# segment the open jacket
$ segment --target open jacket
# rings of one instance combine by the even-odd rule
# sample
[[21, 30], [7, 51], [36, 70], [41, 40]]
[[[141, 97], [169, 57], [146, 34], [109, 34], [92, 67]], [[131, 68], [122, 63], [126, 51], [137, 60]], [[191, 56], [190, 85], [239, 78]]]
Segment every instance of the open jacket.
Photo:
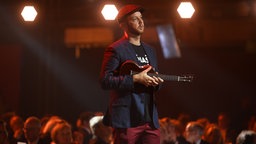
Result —
[[[126, 38], [122, 38], [116, 42], [111, 45], [105, 50], [104, 55], [100, 77], [100, 81], [102, 88], [107, 90], [111, 90], [110, 95], [110, 103], [107, 111], [105, 115], [103, 120], [104, 124], [109, 125], [115, 128], [125, 128], [134, 127], [142, 124], [139, 118], [144, 116], [144, 104], [145, 94], [143, 89], [147, 89], [147, 91], [150, 91], [150, 98], [152, 102], [150, 106], [150, 115], [152, 120], [152, 124], [155, 128], [159, 128], [157, 109], [155, 103], [155, 91], [159, 88], [153, 87], [146, 87], [140, 84], [134, 84], [133, 80], [132, 75], [122, 75], [118, 74], [121, 65], [127, 60], [131, 60], [137, 63], [140, 63], [137, 59], [135, 50], [133, 48], [131, 43]], [[148, 45], [142, 42], [141, 44], [143, 45], [151, 66], [155, 67], [155, 71], [157, 71], [157, 60], [155, 51]]]

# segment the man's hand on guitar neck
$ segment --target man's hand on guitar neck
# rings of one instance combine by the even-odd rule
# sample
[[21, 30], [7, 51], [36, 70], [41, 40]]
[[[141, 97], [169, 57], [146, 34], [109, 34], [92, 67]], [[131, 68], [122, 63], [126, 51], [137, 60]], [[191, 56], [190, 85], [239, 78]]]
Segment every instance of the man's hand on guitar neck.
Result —
[[148, 65], [147, 66], [149, 67], [139, 73], [133, 75], [133, 81], [136, 83], [140, 83], [148, 87], [149, 86], [156, 86], [164, 82], [164, 80], [159, 77], [153, 76], [152, 77], [147, 74], [152, 68], [152, 66]]

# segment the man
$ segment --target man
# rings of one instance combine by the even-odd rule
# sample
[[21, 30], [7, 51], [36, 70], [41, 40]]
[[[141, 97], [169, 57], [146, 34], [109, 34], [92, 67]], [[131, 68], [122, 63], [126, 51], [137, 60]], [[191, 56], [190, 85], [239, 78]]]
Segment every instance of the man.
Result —
[[[144, 22], [142, 16], [143, 8], [136, 5], [127, 5], [120, 9], [117, 18], [120, 26], [124, 32], [124, 37], [110, 45], [105, 51], [101, 70], [100, 81], [103, 89], [111, 90], [110, 104], [108, 110], [103, 119], [104, 124], [112, 126], [114, 129], [114, 144], [134, 144], [136, 143], [155, 144], [160, 144], [160, 135], [157, 109], [155, 105], [155, 93], [159, 86], [164, 81], [160, 77], [154, 76], [149, 76], [148, 72], [153, 69], [158, 72], [156, 54], [150, 46], [141, 41], [141, 36], [144, 31]], [[124, 74], [120, 73], [120, 67], [128, 60], [135, 61], [138, 65], [147, 67], [136, 74]]]
[[36, 117], [32, 116], [32, 117], [27, 118], [24, 124], [24, 128], [23, 128], [26, 141], [24, 141], [28, 144], [40, 144], [40, 143], [42, 144], [43, 142], [40, 138], [41, 123], [40, 119], [39, 119]]
[[204, 133], [204, 128], [200, 123], [195, 121], [193, 121], [189, 122], [186, 126], [185, 131], [185, 137], [187, 141], [191, 144], [208, 144], [208, 142], [204, 141], [202, 138], [202, 137]]

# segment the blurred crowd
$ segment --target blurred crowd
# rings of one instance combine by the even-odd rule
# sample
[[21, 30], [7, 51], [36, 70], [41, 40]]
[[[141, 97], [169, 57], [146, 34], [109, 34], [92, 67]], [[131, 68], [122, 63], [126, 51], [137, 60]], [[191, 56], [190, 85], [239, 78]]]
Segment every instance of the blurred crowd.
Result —
[[[71, 125], [68, 121], [56, 115], [49, 115], [39, 118], [35, 116], [31, 116], [25, 119], [18, 115], [12, 112], [2, 114], [0, 118], [0, 144], [113, 144], [113, 131], [111, 127], [106, 126], [102, 123], [103, 113], [83, 112], [77, 117], [76, 124]], [[248, 126], [242, 130], [237, 131], [230, 126], [231, 119], [224, 113], [220, 113], [218, 116], [218, 121], [214, 123], [206, 118], [200, 118], [195, 120], [191, 120], [190, 116], [182, 113], [177, 119], [166, 117], [159, 119], [161, 136], [161, 144], [256, 144], [256, 116], [252, 116], [248, 122]]]
[[27, 119], [23, 120], [23, 118], [18, 115], [14, 113], [6, 113], [1, 115], [0, 122], [0, 144], [108, 144], [112, 143], [112, 128], [107, 126], [103, 125], [102, 120], [103, 117], [101, 113], [83, 112], [78, 117], [75, 125], [73, 126], [66, 120], [56, 115], [48, 115], [40, 118], [33, 116], [27, 118]]
[[199, 118], [195, 120], [191, 120], [189, 115], [181, 114], [177, 119], [173, 119], [166, 117], [160, 119], [161, 144], [256, 144], [256, 117], [252, 116], [248, 122], [248, 126], [239, 131], [231, 126], [231, 121], [232, 121], [228, 115], [224, 113], [220, 113], [217, 118], [217, 122], [211, 122], [208, 118], [202, 117], [204, 118]]

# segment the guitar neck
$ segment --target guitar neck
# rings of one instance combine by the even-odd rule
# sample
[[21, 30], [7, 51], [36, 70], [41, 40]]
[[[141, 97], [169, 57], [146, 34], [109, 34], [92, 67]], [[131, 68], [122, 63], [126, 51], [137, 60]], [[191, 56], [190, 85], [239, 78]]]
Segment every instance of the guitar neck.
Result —
[[[148, 73], [148, 75], [152, 77], [153, 76], [159, 77], [166, 81], [176, 81], [181, 82], [179, 81], [184, 82], [191, 82], [193, 78], [193, 76], [184, 76], [170, 75], [159, 74], [153, 73]], [[131, 74], [136, 74], [140, 72], [131, 71], [130, 75]]]
[[[193, 78], [193, 76], [191, 75], [184, 76], [170, 75], [159, 74], [155, 73], [155, 72], [152, 68], [147, 74], [152, 77], [153, 76], [159, 77], [166, 81], [177, 81], [188, 82], [192, 82]], [[142, 67], [138, 65], [133, 61], [126, 61], [126, 62], [122, 64], [120, 71], [120, 74], [124, 74], [131, 75], [136, 74], [146, 69], [148, 67]]]
[[157, 74], [152, 73], [148, 73], [149, 76], [154, 76], [159, 77], [166, 81], [181, 81], [180, 76], [172, 75]]

